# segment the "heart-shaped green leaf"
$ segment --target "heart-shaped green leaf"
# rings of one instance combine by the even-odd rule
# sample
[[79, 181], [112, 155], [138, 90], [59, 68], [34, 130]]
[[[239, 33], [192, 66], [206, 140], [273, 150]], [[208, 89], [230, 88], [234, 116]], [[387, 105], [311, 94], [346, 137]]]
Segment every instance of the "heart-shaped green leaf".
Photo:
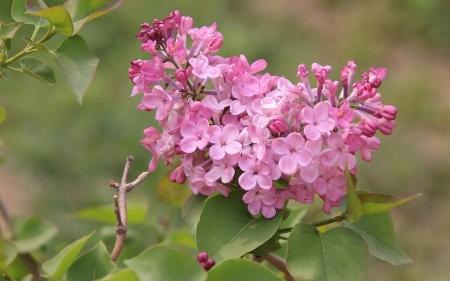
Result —
[[343, 226], [350, 228], [360, 235], [366, 242], [369, 247], [370, 253], [378, 258], [386, 261], [394, 265], [409, 263], [413, 261], [410, 258], [404, 251], [399, 244], [396, 239], [393, 224], [389, 212], [380, 213], [372, 215], [364, 216], [356, 223], [343, 222]]
[[130, 269], [124, 269], [122, 270], [121, 270], [112, 274], [110, 274], [103, 278], [95, 280], [97, 281], [140, 281], [138, 277], [134, 271]]
[[368, 215], [381, 213], [389, 210], [403, 204], [416, 197], [422, 194], [417, 194], [413, 196], [402, 198], [398, 196], [389, 195], [373, 194], [360, 194], [359, 197], [363, 206], [364, 215]]
[[184, 218], [186, 215], [199, 206], [201, 206], [205, 201], [205, 200], [209, 197], [201, 194], [192, 194], [184, 203], [182, 207], [182, 217]]
[[251, 280], [266, 281], [282, 281], [282, 279], [273, 274], [270, 270], [258, 264], [251, 262], [247, 260], [240, 259], [238, 260], [228, 260], [219, 265], [215, 267], [209, 272], [208, 276], [207, 281], [227, 281], [231, 280], [236, 281], [247, 281]]
[[[29, 14], [26, 12], [32, 11], [36, 11], [47, 8], [47, 5], [43, 1], [17, 0], [13, 0], [13, 6], [12, 4], [11, 14], [14, 20], [18, 22], [21, 21], [25, 22], [25, 24], [32, 24], [38, 26], [38, 27], [47, 25], [49, 24], [46, 19]], [[31, 10], [27, 10], [27, 6], [33, 9]]]
[[15, 243], [17, 248], [20, 253], [30, 252], [39, 248], [45, 244], [51, 239], [55, 236], [58, 231], [57, 227], [47, 220], [35, 218], [26, 218], [24, 219], [15, 219], [13, 226], [13, 232], [15, 235]]
[[84, 0], [69, 0], [64, 3], [64, 7], [68, 10], [73, 21], [74, 29], [74, 35], [78, 32], [85, 23], [96, 18], [105, 14], [120, 6], [123, 2], [123, 0], [98, 0], [94, 1]]
[[75, 260], [78, 254], [81, 250], [87, 241], [93, 234], [94, 232], [78, 240], [67, 246], [60, 252], [56, 256], [56, 257], [51, 260], [45, 262], [42, 266], [43, 270], [46, 274], [46, 277], [53, 279], [59, 280], [66, 272]]
[[140, 280], [165, 281], [169, 280], [200, 281], [206, 279], [206, 273], [204, 270], [196, 260], [196, 259], [183, 252], [161, 245], [157, 245], [147, 249], [138, 256], [132, 259], [125, 260], [124, 263], [137, 274]]
[[352, 178], [348, 169], [348, 167], [346, 164], [345, 173], [347, 181], [347, 192], [348, 204], [346, 212], [346, 220], [350, 221], [351, 222], [356, 222], [360, 219], [363, 214], [363, 207], [361, 202], [355, 190], [355, 187], [353, 183], [354, 182]]
[[108, 252], [104, 244], [101, 240], [99, 243], [90, 250], [78, 258], [70, 267], [67, 273], [67, 281], [93, 281], [100, 278], [104, 277], [117, 268], [111, 260]]
[[242, 200], [244, 194], [244, 190], [234, 190], [229, 193], [229, 197], [217, 196], [213, 197], [206, 201], [205, 205], [202, 211], [196, 232], [196, 241], [198, 250], [207, 252], [209, 256], [214, 258], [217, 264], [228, 258], [238, 258], [244, 254], [257, 248], [273, 236], [281, 224], [282, 216], [281, 211], [277, 211], [275, 218], [268, 219], [262, 216], [258, 218], [253, 217], [248, 211], [247, 206]]
[[369, 262], [367, 245], [361, 237], [356, 233], [347, 228], [341, 227], [337, 227], [330, 230], [323, 234], [315, 228], [306, 224], [300, 223], [295, 226], [288, 239], [288, 250], [286, 260], [286, 265], [291, 275], [319, 281], [358, 281], [363, 279], [368, 267]]
[[24, 23], [25, 22], [16, 22], [8, 24], [0, 22], [0, 38], [12, 38], [14, 37], [16, 32], [21, 28]]
[[29, 12], [29, 14], [45, 18], [62, 34], [68, 37], [72, 35], [73, 31], [73, 25], [72, 20], [68, 12], [64, 7], [60, 6], [55, 6], [48, 8], [44, 9], [34, 12]]
[[22, 67], [22, 72], [46, 84], [51, 85], [56, 84], [56, 80], [53, 70], [50, 65], [46, 62], [40, 59], [33, 57], [27, 56], [21, 58], [20, 63]]
[[55, 51], [49, 51], [50, 56], [54, 61], [63, 77], [66, 83], [75, 95], [80, 104], [81, 104], [83, 96], [95, 73], [99, 60], [92, 52], [82, 37], [78, 35], [76, 35], [66, 39]]

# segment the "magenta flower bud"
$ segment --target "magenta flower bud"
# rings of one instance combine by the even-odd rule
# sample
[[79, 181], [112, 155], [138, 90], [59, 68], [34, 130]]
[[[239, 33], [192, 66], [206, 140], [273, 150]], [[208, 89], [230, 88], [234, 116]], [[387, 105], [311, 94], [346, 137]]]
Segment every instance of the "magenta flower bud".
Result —
[[133, 79], [137, 76], [139, 76], [141, 72], [142, 60], [138, 60], [130, 62], [131, 64], [131, 66], [128, 71], [128, 75], [129, 79], [133, 81]]
[[308, 71], [307, 71], [305, 66], [304, 64], [300, 64], [298, 67], [298, 71], [296, 76], [300, 78], [302, 77], [306, 77], [308, 75]]
[[276, 116], [270, 119], [269, 124], [269, 128], [272, 133], [283, 133], [288, 130], [288, 125], [285, 118], [281, 117], [283, 116]]
[[392, 131], [396, 126], [395, 122], [391, 120], [388, 120], [384, 118], [378, 120], [379, 122], [380, 127], [379, 128], [380, 132], [384, 135], [388, 135], [392, 134]]
[[179, 29], [179, 34], [187, 34], [187, 31], [193, 27], [193, 24], [194, 22], [192, 18], [187, 16], [182, 16], [179, 24], [178, 31]]
[[223, 44], [223, 38], [224, 37], [220, 36], [214, 39], [209, 43], [208, 48], [210, 51], [210, 53], [214, 53], [218, 51]]
[[174, 170], [170, 175], [170, 180], [173, 182], [180, 184], [184, 184], [186, 180], [186, 176], [184, 170], [185, 169], [181, 166], [180, 166], [175, 169]]
[[197, 259], [199, 263], [206, 263], [208, 260], [208, 254], [205, 252], [201, 252], [197, 255]]
[[210, 259], [209, 258], [205, 264], [204, 264], [203, 268], [207, 271], [209, 271], [215, 264], [215, 260], [211, 258]]
[[382, 117], [388, 120], [393, 120], [396, 118], [397, 110], [394, 106], [389, 105], [385, 105], [381, 108], [380, 112]]

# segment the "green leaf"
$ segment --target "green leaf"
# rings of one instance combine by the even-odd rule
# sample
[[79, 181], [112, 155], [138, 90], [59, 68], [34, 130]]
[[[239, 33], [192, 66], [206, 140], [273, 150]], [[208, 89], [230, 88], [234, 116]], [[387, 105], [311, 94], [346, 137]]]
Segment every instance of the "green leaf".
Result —
[[30, 252], [39, 248], [45, 244], [51, 239], [55, 236], [58, 231], [57, 227], [48, 221], [43, 219], [33, 218], [27, 218], [23, 219], [15, 219], [13, 226], [13, 232], [15, 235], [15, 243], [17, 248], [20, 253]]
[[[27, 7], [26, 9], [27, 2], [34, 2], [36, 1], [18, 0], [13, 0], [13, 6], [12, 4], [11, 14], [14, 20], [18, 22], [21, 21], [25, 22], [25, 24], [32, 24], [38, 26], [38, 27], [48, 25], [48, 21], [43, 18], [31, 15], [32, 14], [27, 14]], [[47, 8], [47, 7], [43, 1], [39, 1], [37, 4], [37, 8], [34, 11]]]
[[85, 23], [96, 18], [105, 14], [120, 6], [123, 2], [123, 0], [98, 0], [94, 1], [80, 0], [69, 0], [64, 3], [64, 7], [68, 10], [73, 21], [74, 29], [74, 35], [78, 32]]
[[7, 114], [6, 110], [2, 107], [0, 105], [0, 123], [2, 123], [6, 118]]
[[359, 197], [363, 205], [364, 215], [368, 215], [380, 213], [385, 212], [393, 208], [403, 204], [416, 197], [422, 194], [417, 194], [413, 196], [402, 198], [398, 196], [387, 195], [373, 194], [360, 194]]
[[105, 245], [101, 240], [100, 242], [90, 250], [78, 258], [70, 267], [67, 273], [67, 281], [77, 281], [81, 280], [86, 281], [93, 281], [100, 278], [104, 277], [117, 268], [115, 265], [110, 259], [110, 257]]
[[138, 277], [134, 271], [130, 269], [124, 269], [109, 275], [103, 278], [95, 280], [98, 281], [140, 281]]
[[49, 54], [56, 64], [58, 69], [61, 73], [66, 83], [72, 91], [80, 104], [81, 104], [83, 96], [95, 73], [99, 60], [92, 52], [82, 37], [78, 35], [76, 35], [66, 39], [55, 51], [49, 51]]
[[22, 257], [18, 255], [17, 255], [10, 265], [6, 267], [5, 271], [7, 275], [13, 279], [14, 280], [22, 280], [29, 272], [29, 270]]
[[1, 253], [0, 251], [0, 255], [3, 255], [4, 259], [4, 261], [3, 268], [0, 267], [0, 272], [2, 272], [4, 268], [5, 267], [11, 264], [16, 257], [18, 253], [18, 251], [14, 244], [6, 240], [3, 240], [0, 236], [0, 240], [2, 240], [2, 245], [3, 249]]
[[372, 215], [364, 216], [356, 223], [343, 222], [343, 226], [350, 228], [360, 235], [366, 242], [369, 247], [370, 253], [378, 258], [386, 261], [394, 265], [409, 263], [413, 261], [410, 258], [404, 251], [396, 240], [394, 229], [391, 217], [388, 212], [381, 213]]
[[264, 257], [267, 257], [269, 253], [275, 252], [276, 251], [282, 248], [282, 246], [280, 242], [278, 237], [271, 237], [271, 238], [261, 245], [255, 249], [248, 253]]
[[369, 262], [367, 245], [359, 235], [347, 228], [341, 227], [334, 228], [324, 233], [309, 225], [301, 223], [295, 226], [288, 239], [288, 250], [286, 260], [286, 265], [290, 273], [295, 276], [312, 279], [316, 281], [345, 281], [362, 280], [367, 270]]
[[[116, 222], [116, 218], [113, 205], [108, 205], [97, 207], [84, 209], [71, 215], [75, 218], [104, 223], [115, 224]], [[146, 202], [142, 201], [136, 201], [130, 200], [130, 202], [127, 202], [127, 216], [128, 224], [141, 224], [145, 222], [148, 208]]]
[[348, 204], [346, 212], [346, 220], [350, 221], [351, 222], [356, 222], [360, 219], [363, 214], [363, 207], [361, 202], [355, 190], [355, 186], [354, 186], [352, 177], [350, 175], [348, 168], [346, 164], [345, 173], [347, 181], [347, 192]]
[[214, 258], [217, 264], [228, 258], [238, 258], [244, 254], [253, 250], [260, 246], [274, 235], [281, 223], [282, 217], [282, 212], [278, 210], [275, 217], [271, 219], [267, 219], [261, 215], [258, 219], [254, 217], [248, 212], [247, 205], [241, 200], [244, 194], [244, 190], [237, 190], [229, 192], [229, 197], [217, 196], [213, 197], [206, 201], [197, 226], [196, 235], [196, 241], [198, 250], [207, 252], [209, 256]]
[[22, 66], [22, 72], [48, 85], [52, 85], [56, 83], [56, 79], [53, 70], [50, 65], [46, 62], [40, 59], [33, 57], [28, 56], [26, 57], [22, 57], [20, 61], [20, 65]]
[[299, 223], [301, 220], [306, 214], [309, 208], [310, 207], [304, 204], [298, 204], [299, 206], [290, 210], [290, 212], [288, 216], [282, 223], [280, 227], [280, 229], [292, 227]]
[[51, 260], [45, 262], [42, 266], [43, 270], [46, 274], [45, 278], [46, 277], [59, 280], [66, 272], [75, 260], [78, 254], [81, 250], [87, 241], [93, 234], [94, 232], [78, 240], [67, 246], [60, 252], [56, 256], [56, 257]]
[[157, 245], [147, 249], [138, 256], [132, 259], [125, 260], [124, 263], [137, 274], [140, 280], [164, 281], [168, 280], [199, 281], [206, 279], [206, 273], [204, 270], [196, 260], [196, 259], [183, 252], [161, 245]]
[[60, 6], [55, 6], [53, 7], [44, 9], [34, 12], [29, 12], [29, 14], [42, 17], [46, 19], [62, 34], [68, 37], [72, 35], [73, 31], [73, 23], [68, 11], [64, 7]]
[[228, 260], [219, 265], [215, 267], [209, 272], [208, 277], [205, 281], [227, 281], [231, 280], [236, 281], [247, 281], [251, 280], [266, 281], [282, 281], [282, 279], [278, 277], [268, 269], [258, 264], [251, 262], [247, 260], [240, 259], [238, 260]]
[[184, 203], [182, 207], [182, 216], [183, 218], [189, 213], [197, 207], [202, 205], [204, 202], [204, 201], [209, 197], [201, 194], [192, 194]]
[[0, 22], [0, 38], [12, 38], [14, 37], [16, 32], [21, 28], [24, 23], [23, 21], [19, 22], [16, 22], [8, 24], [7, 24]]

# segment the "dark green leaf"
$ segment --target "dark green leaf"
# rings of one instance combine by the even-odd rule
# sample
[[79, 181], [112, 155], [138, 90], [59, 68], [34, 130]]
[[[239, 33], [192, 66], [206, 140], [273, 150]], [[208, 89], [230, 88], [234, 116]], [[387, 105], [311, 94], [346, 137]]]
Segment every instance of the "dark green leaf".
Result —
[[70, 16], [68, 12], [64, 7], [60, 6], [55, 6], [48, 8], [44, 9], [34, 12], [29, 12], [29, 14], [45, 18], [62, 34], [68, 37], [72, 35], [73, 31], [73, 24]]
[[99, 0], [95, 1], [81, 0], [68, 0], [63, 6], [68, 10], [73, 21], [74, 29], [74, 34], [76, 34], [85, 23], [109, 12], [121, 5], [123, 2], [123, 0]]
[[16, 22], [8, 24], [2, 23], [0, 21], [0, 38], [12, 38], [16, 35], [15, 34], [21, 27], [24, 23], [25, 22]]
[[[71, 215], [75, 218], [105, 223], [114, 224], [116, 223], [116, 217], [114, 211], [113, 205], [106, 205], [104, 206], [84, 209]], [[127, 205], [127, 214], [128, 224], [140, 224], [145, 221], [148, 207], [145, 201], [134, 201], [130, 200]]]
[[78, 240], [67, 246], [60, 252], [56, 256], [56, 257], [51, 260], [45, 262], [42, 266], [44, 272], [46, 273], [46, 277], [59, 280], [66, 272], [73, 263], [86, 242], [92, 236], [94, 232]]
[[[24, 0], [13, 0], [13, 6], [12, 4], [11, 14], [14, 20], [18, 22], [21, 21], [25, 22], [25, 24], [32, 24], [38, 26], [44, 26], [49, 24], [48, 21], [43, 18], [31, 15], [26, 13], [27, 11], [26, 6], [27, 2], [31, 2], [30, 1]], [[47, 8], [47, 6], [41, 1], [40, 0], [38, 8], [40, 9]]]
[[84, 40], [81, 36], [76, 35], [68, 38], [54, 51], [49, 51], [50, 55], [56, 64], [65, 81], [71, 90], [72, 90], [80, 104], [81, 104], [83, 96], [95, 73], [99, 60], [92, 52]]
[[22, 72], [46, 84], [52, 85], [52, 84], [56, 83], [56, 79], [53, 70], [50, 65], [46, 62], [40, 59], [33, 57], [27, 56], [21, 58], [20, 63], [22, 67]]
[[209, 197], [201, 194], [192, 194], [184, 203], [182, 207], [182, 216], [183, 218], [189, 213], [197, 207], [203, 204], [205, 202], [204, 201]]
[[350, 228], [360, 235], [366, 242], [369, 247], [369, 252], [378, 258], [395, 265], [413, 262], [403, 250], [396, 239], [392, 220], [388, 212], [381, 213], [372, 215], [364, 216], [356, 223], [352, 224], [344, 221], [343, 226]]
[[13, 228], [13, 232], [15, 235], [15, 243], [17, 248], [20, 253], [30, 252], [39, 248], [45, 244], [56, 235], [58, 231], [57, 227], [48, 221], [43, 219], [33, 218], [27, 218], [23, 219], [18, 219], [14, 221]]
[[140, 280], [165, 281], [170, 280], [197, 281], [206, 280], [206, 274], [204, 270], [196, 260], [196, 259], [183, 252], [161, 245], [157, 245], [147, 249], [137, 257], [124, 261], [128, 268], [132, 269], [138, 276]]
[[373, 194], [360, 194], [359, 197], [363, 205], [364, 215], [368, 215], [380, 213], [385, 212], [393, 208], [403, 204], [416, 197], [422, 194], [417, 194], [413, 196], [402, 198], [398, 196], [387, 195]]
[[277, 211], [275, 218], [267, 219], [261, 215], [258, 219], [254, 217], [248, 212], [247, 205], [241, 200], [244, 194], [243, 190], [230, 191], [229, 197], [217, 196], [213, 197], [206, 201], [205, 205], [202, 211], [196, 232], [196, 241], [198, 250], [207, 252], [210, 257], [212, 257], [219, 263], [228, 258], [238, 258], [244, 254], [253, 250], [260, 246], [274, 235], [281, 223], [282, 216], [281, 211]]
[[6, 110], [2, 107], [0, 105], [0, 123], [1, 123], [5, 120], [7, 115]]
[[249, 281], [253, 280], [264, 281], [282, 281], [282, 279], [273, 274], [270, 270], [262, 266], [247, 260], [240, 259], [238, 260], [228, 260], [219, 265], [215, 267], [209, 272], [208, 276], [207, 281]]
[[18, 255], [17, 255], [10, 265], [6, 267], [5, 271], [7, 275], [13, 279], [14, 280], [22, 280], [29, 272], [29, 270], [22, 257]]
[[350, 221], [351, 222], [356, 222], [360, 219], [363, 214], [363, 209], [362, 204], [359, 198], [356, 193], [354, 183], [353, 185], [353, 180], [350, 175], [348, 168], [346, 164], [345, 173], [347, 181], [347, 194], [348, 204], [346, 212], [346, 220]]
[[70, 267], [67, 273], [67, 281], [93, 281], [100, 278], [104, 277], [116, 268], [115, 264], [110, 260], [110, 257], [105, 245], [101, 240], [96, 246], [78, 258]]
[[274, 252], [282, 248], [282, 246], [280, 243], [279, 238], [275, 237], [273, 237], [255, 249], [248, 253], [260, 256], [265, 257], [270, 253]]
[[130, 269], [124, 269], [109, 275], [103, 278], [96, 280], [97, 281], [140, 281], [138, 277], [134, 271]]
[[362, 280], [368, 267], [368, 249], [366, 243], [359, 235], [347, 228], [341, 227], [337, 227], [330, 230], [323, 234], [315, 228], [306, 224], [301, 223], [295, 226], [288, 239], [288, 251], [286, 259], [286, 265], [290, 273], [295, 276], [312, 279], [318, 281], [345, 281]]

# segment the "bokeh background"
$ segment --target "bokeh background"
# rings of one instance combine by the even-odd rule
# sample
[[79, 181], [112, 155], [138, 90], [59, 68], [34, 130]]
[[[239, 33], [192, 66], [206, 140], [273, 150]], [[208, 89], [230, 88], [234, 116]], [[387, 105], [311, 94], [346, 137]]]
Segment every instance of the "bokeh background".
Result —
[[[132, 85], [126, 76], [130, 60], [149, 58], [140, 49], [140, 42], [134, 38], [141, 23], [163, 18], [176, 9], [194, 18], [196, 26], [209, 25], [216, 21], [224, 37], [224, 44], [219, 54], [223, 56], [245, 54], [251, 62], [263, 57], [268, 63], [268, 71], [274, 75], [286, 76], [294, 82], [298, 63], [316, 63], [333, 66], [332, 78], [337, 79], [342, 66], [352, 59], [357, 61], [359, 74], [371, 67], [388, 67], [388, 75], [380, 89], [384, 103], [398, 107], [397, 127], [391, 136], [381, 136], [382, 146], [370, 163], [358, 162], [358, 187], [373, 192], [406, 196], [420, 193], [424, 195], [391, 211], [399, 241], [415, 263], [395, 266], [373, 258], [366, 280], [449, 280], [450, 276], [450, 124], [450, 1], [443, 0], [313, 1], [278, 0], [227, 0], [206, 1], [173, 0], [169, 1], [135, 0], [126, 2], [116, 10], [87, 24], [80, 33], [100, 60], [97, 73], [80, 106], [65, 84], [61, 82], [50, 87], [20, 73], [11, 73], [11, 81], [0, 80], [0, 103], [8, 112], [7, 120], [0, 125], [1, 155], [4, 161], [0, 168], [0, 195], [13, 215], [46, 217], [60, 227], [59, 239], [64, 243], [78, 238], [96, 228], [96, 224], [86, 224], [70, 218], [69, 214], [83, 208], [111, 204], [114, 191], [108, 185], [108, 179], [120, 180], [126, 156], [130, 154], [136, 157], [129, 176], [133, 178], [146, 169], [151, 156], [139, 143], [143, 130], [155, 123], [153, 114], [136, 110], [140, 97], [129, 98]], [[164, 196], [175, 197], [186, 190], [164, 183], [165, 168], [161, 168], [128, 196], [147, 200], [149, 207], [149, 219], [163, 225], [179, 219], [179, 210], [166, 205]], [[11, 22], [10, 11], [12, 0], [0, 0], [0, 22]], [[30, 36], [32, 28], [28, 25], [16, 37]], [[50, 41], [50, 47], [57, 47], [63, 38], [58, 37]], [[14, 40], [14, 51], [23, 48], [21, 40]], [[50, 6], [64, 1], [46, 1]], [[158, 238], [148, 236], [148, 245]], [[160, 189], [168, 186], [167, 192]]]

